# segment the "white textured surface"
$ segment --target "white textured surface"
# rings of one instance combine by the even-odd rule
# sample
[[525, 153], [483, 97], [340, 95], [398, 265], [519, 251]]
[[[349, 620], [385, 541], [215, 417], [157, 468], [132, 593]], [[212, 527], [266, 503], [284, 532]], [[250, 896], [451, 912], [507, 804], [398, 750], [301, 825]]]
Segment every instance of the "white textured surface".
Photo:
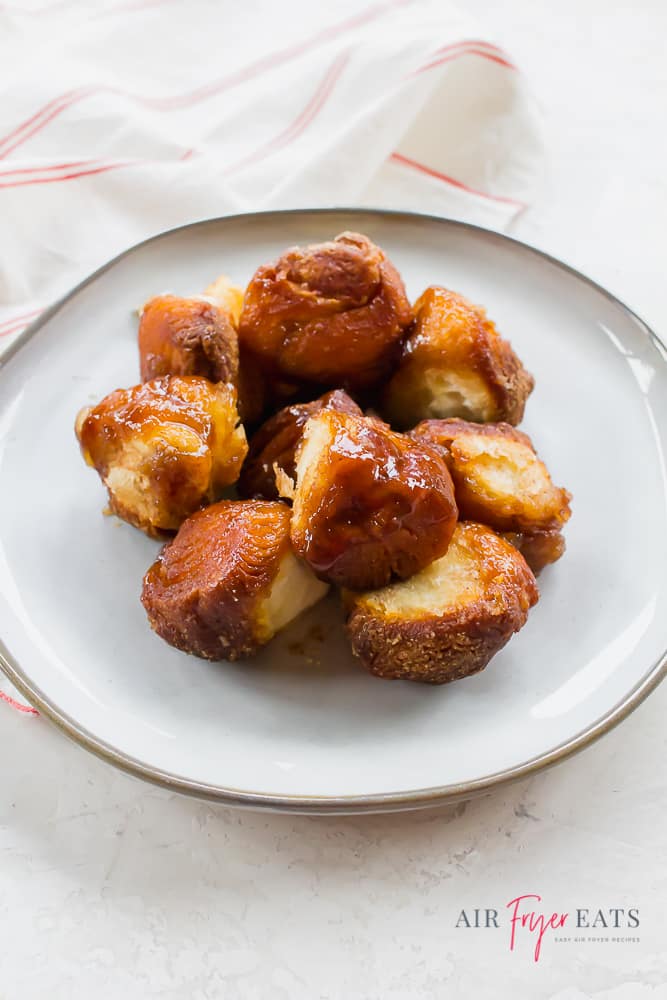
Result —
[[[127, 779], [68, 744], [47, 725], [0, 708], [2, 766], [0, 802], [0, 998], [114, 998], [300, 998], [525, 997], [540, 1000], [662, 1000], [667, 996], [663, 909], [667, 893], [665, 734], [667, 690], [663, 685], [627, 722], [595, 746], [553, 771], [480, 800], [437, 813], [328, 820], [239, 813], [175, 798]], [[557, 6], [546, 0], [473, 0], [470, 7], [497, 27], [498, 39], [527, 71], [545, 109], [550, 171], [540, 205], [514, 226], [514, 232], [582, 268], [617, 292], [664, 334], [667, 330], [663, 235], [667, 222], [664, 113], [667, 100], [667, 70], [664, 58], [667, 8], [657, 0], [636, 5], [587, 0]], [[640, 910], [639, 944], [557, 944], [548, 936], [538, 966], [524, 947], [510, 955], [507, 932], [454, 929], [461, 907], [498, 907], [528, 891], [542, 894], [546, 911], [635, 906]]]

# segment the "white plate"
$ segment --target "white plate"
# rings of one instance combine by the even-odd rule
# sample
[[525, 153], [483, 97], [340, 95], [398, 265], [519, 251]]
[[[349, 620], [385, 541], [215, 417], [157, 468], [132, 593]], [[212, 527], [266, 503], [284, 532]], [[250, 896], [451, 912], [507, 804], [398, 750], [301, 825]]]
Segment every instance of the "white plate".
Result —
[[[6, 673], [40, 710], [86, 747], [134, 774], [189, 793], [230, 803], [318, 812], [410, 808], [472, 793], [562, 759], [607, 730], [640, 702], [665, 674], [667, 635], [667, 510], [666, 506], [667, 364], [664, 351], [642, 321], [605, 291], [551, 258], [506, 237], [450, 221], [401, 213], [327, 210], [252, 215], [214, 220], [169, 232], [133, 248], [92, 276], [30, 328], [0, 365], [0, 624]], [[442, 283], [485, 305], [537, 380], [524, 423], [554, 475], [574, 496], [566, 556], [540, 578], [541, 599], [523, 631], [477, 676], [440, 688], [372, 679], [349, 655], [335, 601], [315, 609], [249, 664], [211, 665], [170, 648], [150, 631], [138, 598], [142, 578], [159, 546], [126, 524], [100, 514], [106, 498], [98, 478], [81, 460], [72, 427], [77, 408], [138, 379], [135, 306], [158, 292], [195, 293], [223, 270], [241, 283], [288, 244], [325, 239], [344, 229], [362, 230], [388, 250], [414, 297], [429, 283]], [[308, 633], [321, 622], [327, 639], [320, 643]]]

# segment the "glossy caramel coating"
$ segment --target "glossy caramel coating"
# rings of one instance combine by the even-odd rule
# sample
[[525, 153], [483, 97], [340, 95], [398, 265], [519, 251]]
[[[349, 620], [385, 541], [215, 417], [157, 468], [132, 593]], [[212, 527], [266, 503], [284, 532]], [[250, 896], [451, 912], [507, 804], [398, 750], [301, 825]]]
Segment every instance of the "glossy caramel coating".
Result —
[[400, 276], [381, 249], [361, 234], [343, 233], [330, 242], [287, 250], [276, 262], [259, 267], [246, 289], [239, 329], [240, 342], [256, 355], [268, 373], [287, 382], [359, 388], [375, 385], [385, 377], [395, 362], [404, 331], [413, 316]]
[[141, 598], [152, 628], [169, 644], [188, 653], [212, 660], [234, 660], [252, 655], [299, 613], [322, 597], [327, 589], [292, 553], [289, 539], [290, 511], [283, 503], [263, 501], [222, 501], [194, 514], [183, 523], [174, 539], [167, 544], [145, 575]]
[[152, 536], [176, 530], [183, 520], [203, 505], [217, 499], [224, 487], [237, 480], [247, 449], [245, 434], [238, 422], [235, 388], [224, 383], [213, 384], [204, 378], [195, 376], [167, 376], [126, 389], [120, 389], [108, 394], [96, 407], [83, 409], [77, 417], [76, 431], [85, 460], [97, 470], [108, 490], [110, 511]]
[[346, 593], [347, 627], [354, 653], [369, 671], [379, 677], [442, 684], [479, 672], [526, 622], [529, 609], [537, 602], [539, 594], [534, 576], [519, 552], [490, 529], [471, 522], [459, 522], [446, 555], [409, 580], [363, 594]]
[[276, 467], [282, 470], [293, 481], [296, 474], [295, 453], [302, 436], [303, 429], [309, 418], [322, 410], [335, 410], [362, 416], [362, 410], [347, 393], [339, 389], [330, 392], [311, 402], [296, 404], [281, 409], [262, 425], [251, 438], [247, 457], [244, 463], [238, 485], [239, 495], [247, 497], [262, 497], [266, 499], [276, 499], [279, 494], [276, 484]]
[[479, 425], [458, 419], [422, 421], [410, 434], [415, 440], [424, 441], [440, 449], [452, 475], [461, 518], [480, 521], [502, 532], [542, 532], [560, 529], [570, 517], [570, 492], [554, 485], [547, 467], [539, 458], [528, 435], [505, 423]]
[[534, 379], [525, 369], [509, 343], [501, 337], [483, 309], [472, 304], [462, 296], [439, 286], [428, 287], [415, 304], [415, 323], [405, 343], [400, 364], [383, 392], [382, 413], [395, 427], [408, 428], [427, 418], [459, 417], [479, 422], [504, 421], [516, 426], [522, 419], [527, 398], [534, 386]]
[[297, 483], [293, 498], [292, 541], [294, 547], [320, 577], [339, 585], [359, 590], [386, 585], [394, 577], [407, 578], [446, 552], [457, 518], [452, 482], [444, 461], [433, 448], [414, 442], [377, 420], [334, 411], [322, 411], [308, 420], [296, 458]]
[[220, 381], [237, 384], [239, 361], [237, 334], [228, 313], [217, 304], [201, 297], [183, 298], [172, 295], [163, 295], [152, 298], [144, 305], [141, 315], [138, 334], [141, 378], [145, 381], [167, 375], [200, 375], [215, 383]]

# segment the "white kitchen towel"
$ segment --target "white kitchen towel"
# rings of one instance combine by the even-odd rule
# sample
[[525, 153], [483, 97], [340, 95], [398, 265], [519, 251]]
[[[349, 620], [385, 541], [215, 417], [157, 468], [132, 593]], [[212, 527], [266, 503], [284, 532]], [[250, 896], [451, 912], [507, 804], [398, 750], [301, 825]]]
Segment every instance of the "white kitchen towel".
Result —
[[0, 353], [41, 310], [100, 264], [130, 245], [159, 231], [198, 219], [267, 208], [364, 205], [420, 210], [502, 228], [531, 200], [540, 173], [541, 145], [537, 114], [525, 80], [509, 56], [447, 0], [339, 0], [335, 3], [261, 0], [55, 0], [39, 5], [0, 2]]

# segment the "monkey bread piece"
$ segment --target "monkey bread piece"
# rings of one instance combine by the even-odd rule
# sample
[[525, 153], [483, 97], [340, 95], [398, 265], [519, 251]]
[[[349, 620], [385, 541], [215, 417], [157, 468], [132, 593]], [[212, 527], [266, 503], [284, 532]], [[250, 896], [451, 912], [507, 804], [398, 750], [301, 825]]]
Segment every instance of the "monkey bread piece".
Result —
[[474, 305], [458, 294], [436, 286], [428, 287], [415, 304], [415, 323], [403, 347], [403, 354], [397, 369], [385, 389], [383, 399], [383, 412], [392, 425], [406, 429], [427, 418], [460, 417], [478, 422], [505, 421], [516, 426], [522, 419], [526, 400], [534, 386], [534, 379], [525, 369], [509, 343], [500, 336], [482, 308]]
[[194, 514], [183, 523], [174, 539], [167, 544], [145, 575], [141, 599], [153, 630], [172, 646], [210, 660], [234, 660], [251, 655], [302, 612], [322, 598], [328, 589], [292, 551], [289, 538], [290, 511], [283, 503], [260, 501], [222, 501]]
[[311, 402], [291, 405], [282, 409], [264, 423], [251, 438], [247, 457], [244, 463], [238, 485], [240, 496], [276, 499], [279, 494], [276, 484], [276, 469], [280, 469], [293, 481], [296, 475], [295, 454], [305, 425], [310, 417], [323, 410], [334, 410], [363, 416], [362, 410], [347, 393], [339, 389], [328, 393]]
[[[446, 552], [458, 516], [451, 479], [443, 459], [430, 446], [418, 444], [375, 419], [325, 409], [308, 420], [296, 456], [296, 487], [293, 493], [292, 542], [296, 552], [303, 557], [320, 577], [347, 588], [362, 590], [385, 585], [394, 577], [407, 578]], [[283, 473], [276, 478], [283, 495], [289, 495], [291, 483]]]
[[559, 529], [551, 529], [542, 531], [502, 532], [503, 537], [520, 551], [533, 573], [537, 575], [548, 565], [558, 561], [564, 553], [566, 548], [565, 538]]
[[185, 518], [202, 506], [218, 498], [223, 488], [237, 480], [247, 449], [244, 428], [238, 424], [235, 388], [224, 383], [213, 384], [204, 378], [193, 376], [167, 376], [131, 388], [110, 393], [96, 407], [83, 409], [77, 417], [76, 432], [86, 462], [97, 470], [108, 491], [110, 511], [152, 536], [175, 531]]
[[409, 435], [416, 440], [425, 441], [441, 449], [453, 478], [457, 503], [463, 518], [475, 519], [496, 529], [521, 551], [533, 572], [538, 573], [547, 565], [558, 560], [566, 549], [561, 529], [570, 517], [569, 492], [554, 485], [545, 464], [538, 458], [529, 436], [506, 424], [476, 424], [457, 419], [422, 421]]
[[239, 329], [240, 342], [258, 357], [266, 371], [286, 381], [359, 388], [375, 385], [384, 378], [395, 363], [404, 331], [412, 318], [412, 311], [400, 276], [381, 249], [361, 234], [343, 233], [330, 242], [288, 249], [276, 262], [259, 268], [246, 289]]
[[244, 291], [241, 287], [234, 285], [230, 278], [223, 274], [205, 288], [204, 295], [218, 303], [221, 307], [231, 318], [235, 328], [238, 328], [242, 307]]
[[409, 434], [413, 439], [430, 444], [440, 449], [450, 470], [454, 484], [457, 504], [462, 518], [479, 521], [503, 532], [558, 531], [570, 516], [570, 492], [554, 485], [545, 464], [538, 458], [531, 440], [526, 434], [505, 423], [479, 425], [456, 419], [423, 421]]
[[141, 315], [138, 334], [141, 378], [145, 381], [167, 375], [201, 375], [215, 382], [221, 381], [237, 384], [239, 358], [237, 334], [228, 313], [217, 304], [201, 297], [183, 298], [172, 295], [163, 295], [151, 299], [144, 306]]
[[441, 684], [479, 672], [526, 622], [529, 609], [539, 600], [536, 582], [521, 553], [489, 528], [470, 522], [459, 522], [447, 553], [410, 579], [369, 593], [344, 595], [348, 615], [347, 628], [355, 654], [370, 672], [380, 677]]

